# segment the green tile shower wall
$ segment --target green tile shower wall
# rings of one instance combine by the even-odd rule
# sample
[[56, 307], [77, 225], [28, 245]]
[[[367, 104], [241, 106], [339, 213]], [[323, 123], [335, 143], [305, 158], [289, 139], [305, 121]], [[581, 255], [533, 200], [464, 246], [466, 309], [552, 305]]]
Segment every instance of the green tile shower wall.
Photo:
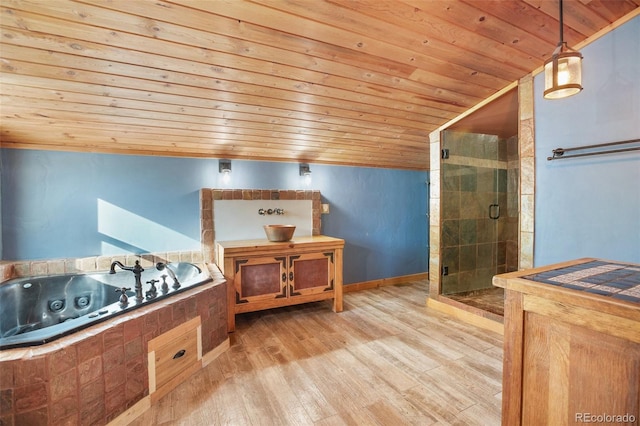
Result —
[[427, 172], [416, 171], [319, 165], [311, 164], [313, 182], [309, 188], [301, 180], [297, 163], [234, 161], [231, 182], [226, 186], [220, 177], [217, 160], [26, 150], [0, 149], [1, 220], [2, 260], [58, 259], [136, 253], [200, 250], [200, 217], [199, 192], [201, 188], [308, 189], [321, 190], [323, 203], [330, 203], [331, 213], [322, 217], [322, 233], [346, 239], [344, 271], [345, 284], [418, 273], [427, 271], [428, 237]]
[[[497, 272], [517, 270], [518, 195], [517, 150], [517, 137], [500, 140], [497, 136], [452, 132], [445, 132], [444, 145], [449, 151], [450, 158], [443, 161], [441, 205], [442, 213], [441, 237], [442, 265], [448, 267], [448, 275], [442, 277], [443, 293], [449, 294], [476, 290], [491, 287], [491, 277]], [[501, 208], [498, 222], [488, 217], [488, 206], [497, 201]]]

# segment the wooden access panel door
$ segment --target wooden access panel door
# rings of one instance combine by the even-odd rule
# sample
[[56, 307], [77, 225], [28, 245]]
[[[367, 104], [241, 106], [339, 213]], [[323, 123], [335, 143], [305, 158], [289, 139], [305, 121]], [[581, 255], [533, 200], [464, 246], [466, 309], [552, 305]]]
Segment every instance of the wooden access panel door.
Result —
[[161, 398], [195, 372], [201, 368], [202, 353], [201, 318], [198, 316], [148, 341], [148, 352], [147, 356], [149, 379], [149, 392], [152, 403]]
[[320, 293], [333, 290], [334, 286], [334, 253], [332, 251], [321, 253], [311, 253], [289, 256], [289, 275], [290, 297]]
[[258, 258], [235, 259], [235, 270], [236, 304], [268, 300], [287, 297], [286, 290], [286, 283], [287, 279], [286, 268], [286, 257], [262, 257]]
[[600, 424], [626, 423], [615, 419], [632, 418], [631, 424], [637, 424], [640, 414], [640, 343], [613, 336], [586, 327], [559, 321], [555, 318], [526, 311], [524, 319], [524, 335], [522, 383], [522, 425], [552, 424], [557, 425], [574, 425], [594, 422], [597, 416], [603, 416]]

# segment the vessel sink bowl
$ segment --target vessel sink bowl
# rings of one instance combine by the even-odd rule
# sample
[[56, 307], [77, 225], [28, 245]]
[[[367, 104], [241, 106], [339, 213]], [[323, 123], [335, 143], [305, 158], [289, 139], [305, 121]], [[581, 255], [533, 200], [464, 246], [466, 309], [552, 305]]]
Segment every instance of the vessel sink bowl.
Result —
[[268, 240], [272, 242], [285, 242], [291, 240], [295, 231], [296, 227], [295, 225], [264, 225], [264, 229]]

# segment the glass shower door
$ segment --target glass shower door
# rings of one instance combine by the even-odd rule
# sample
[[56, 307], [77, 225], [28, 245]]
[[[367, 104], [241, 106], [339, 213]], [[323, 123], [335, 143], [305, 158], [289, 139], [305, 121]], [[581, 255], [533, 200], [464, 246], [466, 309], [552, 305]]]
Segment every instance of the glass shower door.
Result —
[[442, 259], [442, 295], [468, 294], [492, 288], [492, 277], [503, 270], [500, 266], [506, 263], [506, 242], [501, 240], [501, 233], [507, 201], [507, 166], [506, 155], [502, 158], [501, 145], [505, 145], [497, 136], [447, 131], [443, 135], [441, 212], [442, 218], [441, 253]]

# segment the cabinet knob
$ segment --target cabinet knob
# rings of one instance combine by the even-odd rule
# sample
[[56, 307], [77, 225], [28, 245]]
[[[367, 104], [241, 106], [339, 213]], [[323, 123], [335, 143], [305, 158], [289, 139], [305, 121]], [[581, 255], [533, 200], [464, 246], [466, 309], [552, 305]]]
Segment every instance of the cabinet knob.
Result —
[[286, 278], [286, 273], [282, 273], [282, 282], [286, 282], [287, 276]]
[[186, 351], [185, 349], [181, 349], [183, 350], [179, 350], [173, 357], [173, 359], [177, 359], [180, 358], [185, 355]]
[[293, 281], [294, 277], [294, 276], [293, 272], [290, 272], [289, 275], [289, 281]]

